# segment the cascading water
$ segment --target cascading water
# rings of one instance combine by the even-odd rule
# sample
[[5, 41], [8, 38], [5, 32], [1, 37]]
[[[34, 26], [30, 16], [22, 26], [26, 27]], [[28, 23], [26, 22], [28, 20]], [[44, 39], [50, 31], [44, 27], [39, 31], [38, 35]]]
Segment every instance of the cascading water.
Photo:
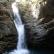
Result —
[[14, 2], [12, 5], [12, 9], [14, 14], [14, 19], [15, 17], [14, 21], [18, 34], [18, 38], [17, 49], [12, 51], [13, 52], [9, 52], [9, 54], [29, 54], [29, 52], [26, 48], [25, 41], [24, 37], [25, 39], [24, 29], [24, 25], [22, 23], [21, 18], [19, 14], [19, 11], [16, 4], [18, 2]]

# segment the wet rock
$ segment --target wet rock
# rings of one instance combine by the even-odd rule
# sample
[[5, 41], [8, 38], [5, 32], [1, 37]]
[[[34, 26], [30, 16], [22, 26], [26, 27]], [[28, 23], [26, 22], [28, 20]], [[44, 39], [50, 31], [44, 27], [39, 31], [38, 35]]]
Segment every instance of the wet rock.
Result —
[[[27, 39], [28, 47], [33, 48], [54, 48], [53, 44], [54, 46], [53, 42], [54, 44], [54, 39], [53, 41], [54, 37], [53, 38], [54, 34], [54, 5], [52, 4], [53, 0], [42, 0], [44, 1], [41, 0], [39, 3], [39, 0], [38, 0], [37, 4], [37, 8], [36, 6], [37, 10], [39, 6], [38, 4], [40, 4], [40, 6], [41, 6], [39, 11], [40, 11], [38, 18], [37, 20], [35, 17], [34, 18], [31, 12], [31, 7], [29, 3], [28, 4], [24, 6], [21, 4], [20, 3], [19, 8], [21, 16], [22, 19], [24, 24], [25, 24], [26, 31], [26, 35]], [[36, 5], [34, 3], [31, 4]]]
[[9, 8], [11, 8], [5, 3], [1, 3], [0, 1], [0, 53], [2, 53], [9, 50], [16, 48], [17, 40], [17, 32], [13, 21], [12, 20], [10, 13], [11, 13]]

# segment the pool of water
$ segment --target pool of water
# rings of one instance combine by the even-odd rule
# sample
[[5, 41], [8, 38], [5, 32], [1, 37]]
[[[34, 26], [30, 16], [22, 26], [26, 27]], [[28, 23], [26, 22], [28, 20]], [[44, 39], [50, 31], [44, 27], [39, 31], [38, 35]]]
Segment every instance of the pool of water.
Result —
[[54, 50], [53, 49], [51, 50], [47, 49], [49, 50], [45, 49], [46, 50], [42, 49], [37, 49], [33, 50], [30, 50], [30, 54], [54, 54]]

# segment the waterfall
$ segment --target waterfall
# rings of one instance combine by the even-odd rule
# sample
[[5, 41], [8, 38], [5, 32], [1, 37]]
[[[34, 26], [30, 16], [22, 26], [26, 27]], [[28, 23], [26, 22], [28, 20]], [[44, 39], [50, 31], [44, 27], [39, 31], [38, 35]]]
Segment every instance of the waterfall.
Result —
[[[15, 25], [17, 30], [18, 36], [18, 40], [17, 49], [20, 49], [25, 47], [25, 43], [24, 38], [25, 38], [24, 29], [24, 25], [22, 23], [21, 18], [19, 14], [18, 8], [16, 6], [16, 2], [12, 4], [12, 7], [15, 19], [14, 20]], [[16, 11], [15, 12], [15, 10], [16, 10]]]
[[29, 54], [29, 50], [26, 48], [25, 39], [25, 35], [24, 31], [25, 33], [24, 29], [24, 25], [22, 23], [21, 19], [18, 8], [17, 9], [17, 4], [16, 3], [18, 2], [14, 2], [12, 5], [12, 8], [14, 16], [14, 22], [17, 30], [18, 36], [17, 49], [16, 49], [11, 52], [8, 53], [11, 54]]

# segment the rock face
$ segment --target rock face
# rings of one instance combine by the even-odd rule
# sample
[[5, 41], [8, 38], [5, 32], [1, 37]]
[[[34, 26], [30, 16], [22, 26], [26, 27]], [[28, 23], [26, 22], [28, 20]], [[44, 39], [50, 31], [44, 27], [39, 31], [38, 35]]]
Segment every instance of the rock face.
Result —
[[17, 38], [17, 34], [16, 29], [11, 16], [10, 13], [11, 13], [10, 8], [8, 4], [9, 3], [3, 2], [4, 3], [0, 2], [0, 53], [2, 53], [9, 50], [16, 48]]
[[[25, 25], [26, 35], [26, 39], [28, 46], [28, 47], [33, 48], [54, 48], [54, 0], [32, 0], [32, 2], [27, 0], [27, 3], [24, 2], [24, 5], [21, 1], [21, 3], [18, 3], [18, 5], [20, 13], [22, 20]], [[17, 38], [17, 34], [15, 26], [13, 22], [13, 17], [12, 19], [10, 8], [11, 10], [10, 5], [12, 1], [13, 3], [13, 0], [0, 0], [0, 53], [4, 53], [2, 52], [7, 51], [8, 48], [8, 50], [16, 48]], [[4, 1], [6, 2], [3, 2]]]
[[[54, 44], [53, 43], [54, 43], [54, 40], [53, 39], [54, 39], [54, 1], [53, 0], [38, 0], [38, 2], [37, 3], [34, 3], [33, 2], [29, 4], [28, 2], [26, 5], [23, 5], [21, 4], [19, 5], [19, 10], [20, 10], [20, 12], [23, 22], [25, 24], [25, 29], [26, 29], [27, 44], [28, 43], [28, 47], [31, 47], [31, 48], [54, 48]], [[36, 8], [34, 8], [34, 9], [36, 12], [33, 12], [34, 15], [32, 15], [31, 5], [35, 5]], [[38, 15], [36, 18], [36, 15]], [[33, 6], [32, 7], [33, 8]], [[35, 17], [34, 16], [35, 15]], [[36, 9], [36, 10], [35, 10]], [[37, 10], [37, 11], [36, 11]], [[37, 12], [37, 13], [36, 12]], [[38, 12], [39, 12], [39, 13]], [[38, 14], [37, 13], [38, 13]], [[38, 14], [39, 14], [39, 15]]]

